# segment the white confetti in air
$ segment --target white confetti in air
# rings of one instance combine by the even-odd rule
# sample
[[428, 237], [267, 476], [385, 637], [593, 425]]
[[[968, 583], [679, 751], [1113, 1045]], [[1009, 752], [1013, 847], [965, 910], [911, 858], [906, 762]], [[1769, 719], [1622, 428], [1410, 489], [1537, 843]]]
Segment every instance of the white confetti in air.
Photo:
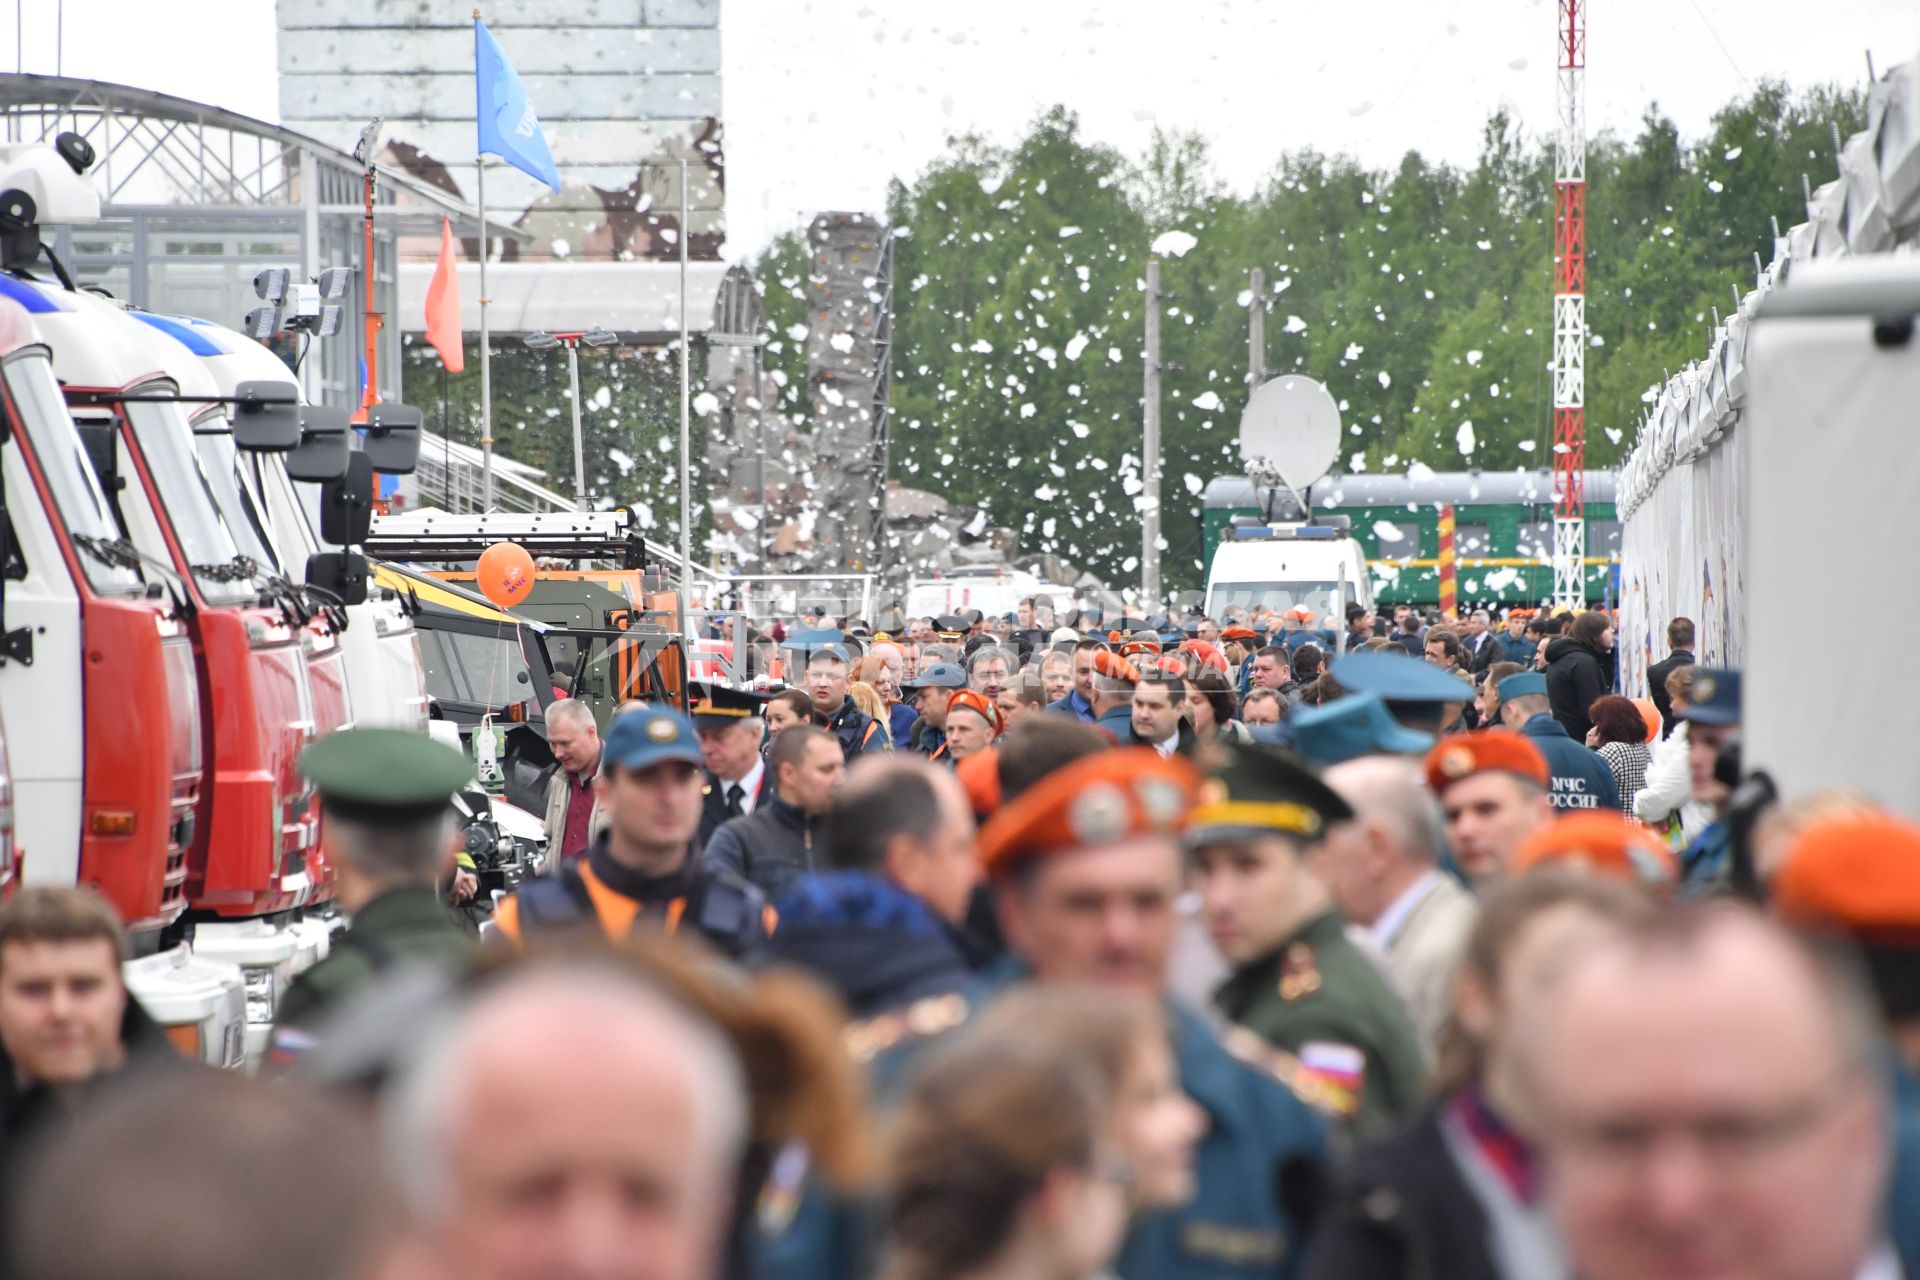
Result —
[[1463, 421], [1456, 433], [1456, 440], [1459, 451], [1462, 455], [1471, 455], [1474, 451], [1477, 444], [1475, 432], [1471, 420]]
[[693, 398], [691, 406], [694, 414], [703, 417], [708, 416], [716, 412], [719, 406], [719, 399], [711, 391], [702, 391]]
[[1150, 247], [1150, 252], [1157, 256], [1178, 258], [1183, 256], [1197, 246], [1197, 237], [1183, 230], [1176, 229], [1165, 232], [1154, 240]]
[[980, 178], [979, 184], [984, 193], [990, 196], [996, 193], [1004, 183], [1005, 179], [1004, 175], [987, 175]]
[[1743, 147], [1735, 146], [1724, 153], [1723, 159], [1728, 162], [1738, 159], [1741, 155], [1743, 151]]
[[1284, 331], [1288, 333], [1301, 333], [1306, 331], [1308, 325], [1300, 316], [1290, 313], [1284, 325]]
[[970, 345], [969, 350], [975, 353], [982, 354], [991, 354], [993, 350], [992, 344], [983, 339], [976, 341]]
[[803, 324], [796, 323], [788, 327], [786, 331], [788, 337], [795, 342], [804, 341], [808, 335], [808, 327]]
[[606, 410], [612, 405], [612, 391], [610, 387], [602, 386], [595, 391], [588, 399], [588, 406], [595, 410]]
[[1065, 226], [1059, 230], [1058, 235], [1060, 239], [1070, 238], [1081, 233], [1081, 228], [1077, 226]]
[[1724, 192], [1724, 186], [1719, 180], [1709, 180], [1707, 184], [1708, 191], [1717, 194]]
[[1069, 425], [1076, 437], [1083, 439], [1087, 437], [1090, 432], [1090, 428], [1086, 424], [1078, 422], [1070, 422]]
[[1467, 365], [1472, 366], [1477, 366], [1483, 358], [1483, 351], [1476, 349], [1468, 351], [1465, 358]]
[[1383, 389], [1391, 387], [1391, 378], [1389, 373], [1383, 370], [1378, 373], [1379, 384]]
[[1191, 400], [1192, 405], [1204, 411], [1213, 412], [1222, 408], [1222, 402], [1216, 393], [1210, 390]]
[[1518, 442], [1516, 447], [1521, 451], [1530, 453], [1536, 450], [1536, 442], [1532, 440], [1524, 440]]
[[1190, 495], [1199, 496], [1204, 488], [1204, 483], [1200, 476], [1191, 473], [1184, 473], [1183, 480]]
[[1343, 362], [1351, 362], [1359, 359], [1365, 349], [1359, 343], [1349, 343], [1343, 357]]
[[1416, 461], [1409, 465], [1406, 474], [1409, 479], [1415, 481], [1430, 481], [1434, 479], [1436, 474], [1431, 467], [1422, 462]]
[[850, 333], [843, 332], [830, 335], [829, 344], [832, 349], [841, 353], [848, 353], [852, 351], [855, 344], [854, 336]]
[[1404, 534], [1400, 527], [1392, 522], [1380, 520], [1374, 522], [1372, 528], [1377, 539], [1381, 542], [1398, 542], [1404, 539]]

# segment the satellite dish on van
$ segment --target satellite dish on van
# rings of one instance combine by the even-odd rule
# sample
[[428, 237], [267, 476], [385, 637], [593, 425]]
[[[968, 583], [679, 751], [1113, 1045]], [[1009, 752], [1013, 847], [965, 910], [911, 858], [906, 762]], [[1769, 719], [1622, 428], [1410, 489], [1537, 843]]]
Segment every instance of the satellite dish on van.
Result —
[[1341, 423], [1337, 403], [1323, 385], [1308, 377], [1290, 374], [1269, 380], [1255, 389], [1242, 416], [1239, 435], [1240, 451], [1249, 475], [1257, 487], [1283, 486], [1300, 495], [1328, 474], [1341, 445]]

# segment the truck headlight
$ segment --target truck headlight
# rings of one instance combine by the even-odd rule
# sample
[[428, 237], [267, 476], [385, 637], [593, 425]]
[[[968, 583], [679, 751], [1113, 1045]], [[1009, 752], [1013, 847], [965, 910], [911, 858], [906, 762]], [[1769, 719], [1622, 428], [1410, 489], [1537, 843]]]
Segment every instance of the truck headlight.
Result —
[[276, 1005], [276, 977], [274, 969], [267, 967], [250, 967], [243, 969], [246, 1021], [250, 1024], [271, 1024], [274, 1020]]

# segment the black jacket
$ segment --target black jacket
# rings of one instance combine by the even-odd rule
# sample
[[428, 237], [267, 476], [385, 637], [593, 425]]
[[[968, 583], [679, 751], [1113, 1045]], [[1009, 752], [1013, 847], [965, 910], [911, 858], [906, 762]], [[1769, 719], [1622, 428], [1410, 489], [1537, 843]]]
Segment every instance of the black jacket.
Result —
[[0, 1172], [10, 1168], [22, 1145], [38, 1137], [46, 1127], [79, 1108], [90, 1096], [151, 1072], [192, 1069], [193, 1064], [178, 1052], [162, 1027], [151, 1018], [129, 992], [119, 1034], [126, 1055], [121, 1069], [98, 1077], [62, 1095], [39, 1085], [23, 1087], [4, 1048], [0, 1048], [0, 1151], [7, 1157], [0, 1161]]
[[714, 833], [702, 856], [707, 865], [727, 870], [757, 886], [771, 903], [777, 903], [792, 885], [815, 867], [815, 837], [818, 823], [775, 793], [750, 815], [725, 822]]
[[[705, 786], [701, 821], [694, 844], [696, 850], [704, 849], [717, 829], [728, 820], [726, 795], [727, 785], [709, 770], [703, 770]], [[770, 764], [763, 764], [760, 781], [755, 796], [755, 812], [766, 805], [774, 794], [773, 769]]]
[[921, 900], [881, 877], [861, 871], [819, 873], [799, 881], [777, 905], [779, 924], [765, 956], [769, 962], [795, 965], [820, 978], [844, 1000], [854, 1020], [865, 1019], [924, 999], [962, 991], [972, 981], [965, 941]]
[[1583, 745], [1592, 724], [1588, 712], [1593, 702], [1611, 691], [1610, 658], [1599, 650], [1566, 637], [1558, 637], [1549, 642], [1546, 648], [1547, 667], [1545, 672], [1551, 711], [1575, 742]]
[[1668, 676], [1674, 671], [1694, 664], [1696, 660], [1691, 651], [1675, 650], [1664, 660], [1650, 666], [1647, 673], [1650, 697], [1663, 720], [1663, 737], [1670, 735], [1672, 725], [1672, 706], [1665, 687]]
[[1522, 1277], [1501, 1277], [1489, 1252], [1484, 1212], [1446, 1144], [1437, 1110], [1432, 1110], [1394, 1138], [1361, 1151], [1336, 1177], [1335, 1186], [1319, 1216], [1305, 1280], [1526, 1280]]

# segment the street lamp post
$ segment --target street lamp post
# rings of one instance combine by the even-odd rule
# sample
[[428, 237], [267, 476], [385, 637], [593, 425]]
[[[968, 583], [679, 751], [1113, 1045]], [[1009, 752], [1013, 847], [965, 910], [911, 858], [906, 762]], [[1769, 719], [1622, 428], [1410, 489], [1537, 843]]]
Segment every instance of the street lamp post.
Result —
[[599, 326], [586, 331], [551, 334], [539, 330], [524, 337], [525, 345], [534, 350], [550, 350], [563, 346], [568, 352], [573, 450], [575, 467], [575, 498], [577, 511], [587, 511], [589, 507], [585, 474], [580, 381], [579, 377], [578, 348], [583, 344], [594, 347], [608, 346], [617, 342], [617, 335]]

